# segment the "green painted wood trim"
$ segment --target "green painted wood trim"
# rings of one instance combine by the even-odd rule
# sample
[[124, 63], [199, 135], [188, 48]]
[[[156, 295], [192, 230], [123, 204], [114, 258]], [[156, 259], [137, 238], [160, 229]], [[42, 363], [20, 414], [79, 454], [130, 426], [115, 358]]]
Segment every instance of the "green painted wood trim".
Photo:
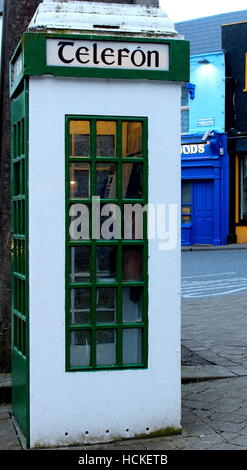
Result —
[[[11, 84], [11, 93], [12, 95], [24, 76], [40, 76], [46, 74], [54, 76], [70, 77], [69, 76], [77, 77], [119, 79], [139, 79], [186, 82], [189, 81], [189, 42], [184, 40], [174, 39], [153, 38], [149, 37], [148, 38], [128, 36], [114, 36], [88, 35], [56, 33], [25, 32], [23, 35], [21, 43], [18, 47], [10, 63], [10, 70], [12, 70], [12, 66], [22, 48], [23, 54], [23, 73], [16, 82]], [[59, 38], [68, 39], [104, 41], [127, 42], [152, 43], [169, 44], [169, 57], [170, 71], [113, 69], [101, 68], [54, 66], [46, 66], [46, 38]]]
[[29, 78], [27, 77], [24, 81], [25, 103], [25, 117], [24, 140], [24, 145], [26, 158], [25, 173], [25, 182], [26, 204], [25, 209], [26, 211], [25, 216], [25, 220], [26, 228], [25, 226], [26, 236], [26, 300], [26, 308], [27, 328], [26, 335], [27, 347], [26, 351], [27, 359], [27, 391], [28, 395], [27, 402], [27, 431], [26, 442], [27, 448], [30, 448], [30, 326], [29, 303]]
[[[25, 93], [21, 92], [17, 97], [12, 100], [11, 104], [12, 108], [11, 117], [11, 123], [12, 125], [24, 117], [25, 101]], [[12, 151], [13, 151], [15, 147], [14, 136], [13, 134], [12, 139]], [[12, 161], [15, 161], [14, 155], [12, 153]], [[22, 155], [19, 159], [24, 157]]]
[[[29, 290], [28, 275], [29, 271], [28, 250], [28, 79], [25, 79], [19, 94], [11, 102], [11, 228], [13, 235], [13, 241], [16, 245], [12, 257], [12, 314], [13, 328], [16, 324], [17, 331], [12, 330], [13, 385], [13, 410], [19, 424], [25, 437], [27, 448], [30, 444], [30, 418], [29, 385]], [[15, 189], [14, 166], [19, 165], [20, 190], [21, 195], [14, 197]], [[14, 223], [17, 213], [20, 220], [21, 234], [15, 233], [18, 224]], [[16, 250], [22, 250], [24, 246], [27, 254], [24, 256], [17, 255]], [[15, 307], [18, 297], [21, 313]], [[19, 332], [18, 321], [23, 322], [21, 331]], [[19, 343], [17, 350], [16, 344], [17, 338], [21, 333], [22, 337], [18, 339]], [[20, 157], [15, 157], [18, 151]], [[25, 201], [25, 210], [22, 205]], [[17, 204], [21, 205], [17, 207], [13, 207]], [[17, 137], [17, 128], [19, 129]]]

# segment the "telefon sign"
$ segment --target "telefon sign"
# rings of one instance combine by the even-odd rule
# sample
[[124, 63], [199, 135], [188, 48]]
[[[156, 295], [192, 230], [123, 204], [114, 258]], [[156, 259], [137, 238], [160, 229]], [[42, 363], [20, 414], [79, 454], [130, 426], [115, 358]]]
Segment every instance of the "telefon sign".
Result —
[[46, 58], [48, 66], [84, 67], [97, 68], [150, 70], [165, 71], [169, 71], [169, 45], [160, 43], [127, 42], [111, 41], [87, 40], [59, 39], [48, 38], [46, 41]]

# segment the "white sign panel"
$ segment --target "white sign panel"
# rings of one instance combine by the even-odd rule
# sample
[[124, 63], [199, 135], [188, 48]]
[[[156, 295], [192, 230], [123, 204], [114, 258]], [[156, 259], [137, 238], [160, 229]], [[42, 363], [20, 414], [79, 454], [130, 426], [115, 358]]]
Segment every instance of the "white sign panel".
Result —
[[46, 44], [46, 58], [48, 66], [85, 67], [96, 68], [100, 68], [136, 70], [144, 70], [169, 71], [169, 45], [160, 43], [124, 42], [108, 41], [86, 40], [60, 39], [54, 39], [48, 38]]
[[212, 126], [215, 125], [215, 118], [201, 118], [197, 120], [197, 125], [200, 127]]

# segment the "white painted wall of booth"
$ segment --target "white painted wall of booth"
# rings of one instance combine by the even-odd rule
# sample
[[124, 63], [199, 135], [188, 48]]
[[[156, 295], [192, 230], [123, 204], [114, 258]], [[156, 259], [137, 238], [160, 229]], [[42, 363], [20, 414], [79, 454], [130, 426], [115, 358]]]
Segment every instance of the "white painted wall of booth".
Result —
[[65, 115], [148, 116], [149, 158], [149, 202], [153, 204], [180, 204], [180, 84], [154, 81], [87, 79], [40, 77], [31, 77], [29, 85], [29, 241], [30, 311], [30, 431], [31, 447], [65, 445], [73, 443], [106, 441], [156, 431], [167, 427], [180, 428], [181, 405], [180, 386], [180, 234], [176, 248], [170, 251], [158, 251], [158, 240], [149, 240], [149, 344], [147, 369], [86, 372], [65, 372], [65, 135]]

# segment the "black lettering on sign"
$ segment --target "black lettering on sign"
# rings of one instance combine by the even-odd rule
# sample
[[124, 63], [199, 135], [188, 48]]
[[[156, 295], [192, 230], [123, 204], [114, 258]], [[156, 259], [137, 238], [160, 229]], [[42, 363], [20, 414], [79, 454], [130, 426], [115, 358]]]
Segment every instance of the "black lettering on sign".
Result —
[[73, 46], [74, 44], [74, 42], [70, 41], [60, 41], [58, 44], [58, 46], [60, 46], [58, 50], [58, 55], [60, 59], [62, 62], [67, 64], [73, 62], [74, 60], [74, 58], [70, 59], [66, 59], [64, 56], [64, 48], [67, 46]]
[[[125, 48], [123, 49], [119, 49], [118, 52], [118, 65], [120, 65], [121, 67], [122, 63], [122, 58], [125, 58], [123, 57], [127, 58], [130, 51], [128, 50], [130, 49]], [[124, 52], [126, 52], [126, 55], [124, 55]]]
[[150, 67], [152, 66], [152, 55], [154, 55], [155, 59], [155, 65], [154, 65], [156, 68], [159, 67], [159, 52], [156, 50], [152, 51], [147, 51], [147, 66]]
[[98, 54], [97, 56], [98, 51], [97, 47], [97, 43], [94, 43], [93, 46], [93, 63], [97, 65], [98, 63], [99, 65]]
[[[130, 68], [160, 68], [160, 54], [159, 50], [147, 50], [147, 46], [145, 46], [143, 51], [143, 45], [131, 45], [130, 49], [126, 47], [119, 48], [115, 45], [109, 44], [113, 47], [108, 47], [102, 48], [103, 44], [91, 41], [86, 41], [84, 46], [77, 47], [77, 41], [71, 40], [62, 40], [57, 43], [58, 51], [57, 51], [59, 60], [65, 65], [78, 62], [83, 65], [88, 64], [92, 67], [96, 65], [102, 66]], [[80, 44], [84, 44], [81, 40]]]
[[138, 49], [137, 49], [133, 51], [131, 55], [131, 61], [136, 67], [140, 67], [143, 66], [146, 60], [146, 56], [144, 52], [142, 50]]
[[83, 61], [81, 57], [84, 56], [89, 56], [89, 49], [86, 47], [81, 47], [77, 49], [76, 54], [75, 53], [76, 58], [80, 63], [85, 64], [89, 62], [89, 57], [88, 59]]
[[[106, 57], [113, 57], [114, 59], [114, 50], [111, 48], [106, 48], [102, 51], [101, 56], [101, 58], [104, 63], [104, 64], [109, 65], [113, 65], [115, 61], [115, 59], [111, 60], [113, 61], [106, 60]], [[110, 53], [108, 52], [109, 50], [110, 52]]]

